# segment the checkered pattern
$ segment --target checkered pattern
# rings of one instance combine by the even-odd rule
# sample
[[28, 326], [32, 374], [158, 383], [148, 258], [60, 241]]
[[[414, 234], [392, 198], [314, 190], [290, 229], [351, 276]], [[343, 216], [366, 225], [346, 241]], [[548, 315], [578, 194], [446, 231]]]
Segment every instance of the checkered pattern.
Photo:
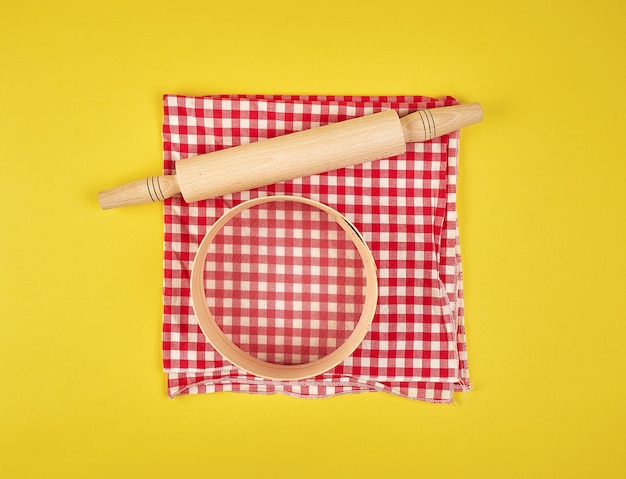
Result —
[[279, 364], [300, 364], [310, 362], [325, 356], [337, 348], [350, 335], [359, 319], [365, 299], [365, 269], [359, 254], [351, 239], [333, 217], [314, 207], [298, 203], [279, 201], [264, 204], [245, 210], [230, 220], [213, 240], [207, 254], [204, 271], [207, 304], [221, 330], [241, 349], [262, 360]]
[[[469, 385], [463, 312], [462, 282], [456, 204], [458, 137], [458, 132], [424, 143], [408, 144], [406, 154], [188, 205], [178, 196], [165, 201], [163, 356], [169, 395], [230, 391], [254, 393], [280, 393], [304, 397], [325, 397], [338, 394], [368, 391], [384, 391], [411, 398], [435, 402], [450, 402], [454, 391], [466, 390]], [[226, 361], [207, 343], [194, 318], [189, 293], [191, 265], [198, 245], [210, 225], [234, 205], [251, 198], [276, 194], [305, 196], [328, 205], [344, 214], [362, 233], [376, 260], [378, 271], [379, 295], [377, 312], [368, 334], [358, 349], [346, 360], [330, 371], [310, 380], [277, 382], [255, 377], [239, 370]], [[175, 160], [392, 108], [403, 115], [415, 110], [457, 104], [452, 97], [437, 99], [420, 97], [234, 96], [192, 97], [165, 95], [164, 100], [164, 174], [173, 174]], [[208, 290], [209, 301], [218, 294], [216, 288]], [[234, 322], [236, 311], [223, 313]]]

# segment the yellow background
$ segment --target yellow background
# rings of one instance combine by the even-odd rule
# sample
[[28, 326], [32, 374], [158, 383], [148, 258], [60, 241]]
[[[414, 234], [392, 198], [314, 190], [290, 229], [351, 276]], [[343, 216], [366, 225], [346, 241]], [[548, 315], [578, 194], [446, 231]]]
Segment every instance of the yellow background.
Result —
[[[284, 1], [5, 1], [0, 9], [0, 158], [2, 162], [0, 260], [0, 477], [463, 477], [468, 478], [537, 477], [625, 477], [626, 426], [624, 353], [626, 244], [625, 158], [626, 4], [618, 0], [572, 1]], [[364, 394], [318, 400], [227, 394], [166, 398], [160, 351], [162, 263], [162, 206], [148, 205], [104, 212], [97, 207], [96, 191], [161, 170], [161, 95], [165, 93], [399, 94], [452, 95], [464, 102], [481, 101], [485, 122], [462, 131], [459, 200], [472, 392], [455, 396], [456, 406], [431, 405], [382, 394]]]

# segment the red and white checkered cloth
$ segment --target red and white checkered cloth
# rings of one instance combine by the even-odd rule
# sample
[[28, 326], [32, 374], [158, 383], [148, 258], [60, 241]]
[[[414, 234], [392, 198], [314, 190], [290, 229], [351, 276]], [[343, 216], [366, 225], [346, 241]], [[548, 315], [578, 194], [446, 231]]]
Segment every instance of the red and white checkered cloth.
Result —
[[[365, 391], [384, 391], [410, 398], [443, 403], [452, 402], [452, 392], [467, 390], [469, 386], [463, 308], [461, 264], [456, 206], [456, 189], [459, 136], [457, 132], [427, 142], [408, 144], [406, 154], [187, 205], [179, 195], [165, 201], [163, 357], [169, 396], [226, 391], [257, 393], [280, 393], [303, 397], [321, 397]], [[332, 370], [312, 379], [287, 382], [262, 379], [241, 371], [222, 358], [205, 339], [194, 317], [189, 288], [191, 267], [197, 248], [209, 226], [232, 207], [250, 198], [284, 194], [307, 197], [328, 205], [343, 214], [359, 229], [372, 252], [377, 265], [379, 292], [377, 312], [366, 338], [351, 356]], [[164, 174], [175, 174], [175, 160], [394, 108], [401, 116], [418, 109], [453, 105], [459, 103], [452, 97], [437, 99], [418, 96], [371, 97], [289, 96], [221, 96], [193, 97], [165, 94], [163, 132], [164, 154]]]

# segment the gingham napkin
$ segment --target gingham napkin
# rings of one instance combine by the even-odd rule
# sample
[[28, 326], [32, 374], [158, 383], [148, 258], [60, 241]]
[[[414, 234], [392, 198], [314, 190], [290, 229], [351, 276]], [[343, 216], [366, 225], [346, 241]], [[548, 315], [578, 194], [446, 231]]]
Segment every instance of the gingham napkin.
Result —
[[[428, 142], [408, 144], [406, 154], [187, 205], [179, 195], [165, 201], [163, 355], [169, 396], [226, 391], [269, 394], [280, 393], [303, 397], [326, 397], [339, 394], [369, 391], [384, 391], [410, 398], [443, 403], [452, 402], [452, 392], [467, 390], [469, 386], [463, 310], [461, 264], [456, 206], [456, 189], [459, 136], [457, 132]], [[259, 378], [237, 369], [219, 355], [205, 339], [195, 319], [191, 304], [189, 286], [191, 268], [196, 250], [209, 226], [233, 206], [250, 198], [278, 194], [304, 196], [328, 205], [345, 215], [360, 231], [374, 255], [378, 269], [379, 295], [376, 315], [366, 338], [351, 356], [329, 372], [308, 380], [285, 382]], [[175, 174], [174, 162], [183, 158], [389, 109], [395, 109], [401, 116], [416, 110], [458, 104], [452, 96], [436, 99], [419, 96], [384, 97], [276, 96], [218, 96], [196, 97], [164, 95], [164, 174]]]

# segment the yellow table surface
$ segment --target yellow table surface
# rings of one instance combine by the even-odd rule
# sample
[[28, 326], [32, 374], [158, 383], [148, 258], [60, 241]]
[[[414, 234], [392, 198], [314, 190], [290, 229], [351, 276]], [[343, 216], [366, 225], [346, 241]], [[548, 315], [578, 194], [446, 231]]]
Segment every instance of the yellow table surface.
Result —
[[[445, 2], [387, 1], [106, 1], [5, 1], [0, 10], [0, 158], [2, 162], [0, 260], [0, 476], [8, 478], [247, 477], [441, 477], [486, 478], [625, 477], [622, 455], [626, 449], [625, 293], [626, 247], [625, 155], [626, 3], [618, 1], [577, 2], [534, 0], [515, 2], [453, 0]], [[225, 393], [167, 399], [161, 365], [162, 205], [147, 205], [103, 212], [97, 207], [96, 192], [128, 180], [160, 172], [161, 165], [161, 95], [165, 93], [392, 94], [454, 95], [463, 102], [480, 101], [485, 121], [462, 131], [459, 198], [470, 368], [474, 390], [455, 396], [456, 405], [432, 405], [378, 393], [313, 400]]]

